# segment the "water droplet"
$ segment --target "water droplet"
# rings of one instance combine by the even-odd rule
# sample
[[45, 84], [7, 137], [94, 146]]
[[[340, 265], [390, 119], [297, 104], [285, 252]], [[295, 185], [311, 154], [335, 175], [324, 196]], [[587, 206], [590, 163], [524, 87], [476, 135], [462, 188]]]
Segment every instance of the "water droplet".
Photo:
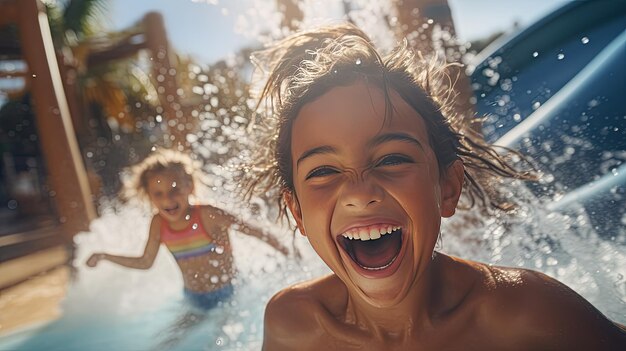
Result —
[[583, 44], [587, 44], [589, 42], [589, 38], [585, 36], [586, 37], [581, 38], [582, 45]]
[[224, 251], [224, 247], [220, 246], [218, 246], [215, 248], [215, 252], [218, 254], [222, 254]]
[[541, 103], [539, 102], [534, 102], [532, 106], [533, 110], [534, 110], [538, 109], [541, 105]]
[[521, 121], [521, 115], [518, 113], [517, 113], [513, 115], [513, 119], [517, 122]]
[[18, 206], [18, 204], [16, 200], [9, 200], [7, 204], [8, 208], [11, 210], [15, 210]]
[[215, 275], [213, 276], [211, 276], [210, 281], [211, 283], [215, 284], [219, 282], [219, 277]]
[[359, 57], [356, 61], [356, 65], [361, 65], [362, 62], [360, 58]]
[[218, 337], [215, 342], [217, 344], [215, 345], [221, 346], [223, 345], [223, 341], [221, 337]]
[[557, 55], [557, 59], [560, 60], [564, 59], [565, 55], [563, 53], [560, 53]]
[[32, 77], [35, 78], [37, 77], [36, 74], [33, 74]]
[[190, 220], [190, 216], [188, 213], [185, 217], [185, 220], [188, 220], [186, 221]]
[[599, 105], [599, 101], [597, 99], [593, 99], [588, 102], [588, 107], [591, 108], [595, 107]]
[[198, 228], [198, 224], [196, 223], [195, 222], [192, 226], [192, 229], [195, 230]]
[[532, 56], [534, 57], [538, 57], [539, 53], [536, 51], [534, 52], [533, 52]]
[[156, 149], [156, 146], [152, 146], [151, 150], [152, 152], [156, 151], [157, 147]]

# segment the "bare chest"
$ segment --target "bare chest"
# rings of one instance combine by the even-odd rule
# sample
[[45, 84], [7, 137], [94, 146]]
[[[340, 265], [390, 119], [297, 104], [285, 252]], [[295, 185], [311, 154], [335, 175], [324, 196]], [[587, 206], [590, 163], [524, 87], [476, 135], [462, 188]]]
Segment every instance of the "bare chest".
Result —
[[472, 311], [461, 311], [452, 315], [444, 317], [436, 321], [430, 326], [421, 328], [413, 325], [406, 319], [397, 318], [397, 332], [384, 332], [377, 328], [370, 329], [340, 320], [335, 317], [328, 315], [317, 319], [320, 326], [319, 331], [311, 346], [310, 350], [366, 350], [378, 351], [382, 350], [395, 351], [436, 350], [515, 350], [515, 346], [505, 342], [504, 338], [478, 320]]

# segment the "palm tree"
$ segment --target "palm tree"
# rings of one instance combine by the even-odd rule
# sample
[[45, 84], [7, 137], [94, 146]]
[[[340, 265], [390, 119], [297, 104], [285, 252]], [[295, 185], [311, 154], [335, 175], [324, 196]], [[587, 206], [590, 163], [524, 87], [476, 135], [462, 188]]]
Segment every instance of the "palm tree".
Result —
[[62, 46], [73, 46], [77, 41], [81, 41], [86, 39], [97, 33], [97, 29], [102, 29], [102, 25], [108, 11], [109, 0], [62, 0], [58, 2], [45, 2], [53, 38], [58, 48]]

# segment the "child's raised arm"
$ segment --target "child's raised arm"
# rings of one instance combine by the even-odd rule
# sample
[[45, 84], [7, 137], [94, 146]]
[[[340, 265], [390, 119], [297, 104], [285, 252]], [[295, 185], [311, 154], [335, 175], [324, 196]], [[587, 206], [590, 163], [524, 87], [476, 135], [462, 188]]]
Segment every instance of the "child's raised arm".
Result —
[[[214, 217], [216, 218], [211, 220], [219, 220], [221, 225], [228, 227], [234, 226], [236, 230], [243, 233], [257, 238], [263, 241], [285, 255], [289, 255], [289, 249], [279, 241], [270, 233], [264, 230], [244, 222], [237, 217], [223, 210], [209, 207], [205, 207], [205, 211], [203, 211], [203, 216]], [[213, 213], [205, 213], [207, 212], [215, 212]]]
[[149, 232], [149, 237], [142, 256], [136, 257], [119, 256], [102, 253], [96, 253], [90, 256], [86, 263], [90, 267], [94, 267], [102, 260], [106, 260], [129, 268], [140, 269], [149, 269], [153, 264], [159, 249], [160, 243], [160, 225], [158, 215], [155, 215], [152, 220]]

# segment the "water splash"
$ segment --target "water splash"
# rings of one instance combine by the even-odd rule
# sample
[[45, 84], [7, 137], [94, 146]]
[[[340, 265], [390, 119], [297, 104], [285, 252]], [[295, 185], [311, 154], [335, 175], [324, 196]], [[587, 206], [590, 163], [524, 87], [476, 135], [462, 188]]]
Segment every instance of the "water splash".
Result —
[[[474, 212], [460, 212], [443, 224], [443, 251], [461, 257], [485, 262], [540, 270], [572, 287], [609, 317], [622, 323], [626, 323], [626, 233], [622, 231], [609, 239], [598, 237], [582, 207], [573, 207], [561, 212], [547, 210], [545, 201], [554, 199], [537, 199], [522, 183], [512, 182], [504, 184], [520, 205], [515, 214], [488, 218]], [[67, 333], [77, 321], [86, 320], [97, 314], [102, 320], [127, 326], [127, 319], [150, 320], [147, 325], [138, 326], [135, 335], [150, 338], [180, 316], [182, 279], [173, 257], [162, 247], [152, 269], [147, 271], [128, 270], [105, 262], [95, 270], [85, 267], [84, 263], [91, 252], [104, 251], [116, 254], [139, 255], [145, 246], [151, 213], [140, 206], [114, 203], [101, 204], [102, 216], [92, 223], [89, 233], [81, 233], [74, 238], [77, 248], [74, 261], [77, 274], [63, 307], [66, 316], [56, 330]], [[292, 242], [291, 233], [274, 222], [279, 209], [264, 198], [256, 197], [243, 207], [233, 193], [239, 189], [232, 172], [234, 166], [248, 159], [252, 145], [248, 130], [253, 114], [254, 101], [247, 94], [246, 74], [250, 67], [245, 58], [230, 57], [218, 66], [209, 68], [191, 65], [188, 74], [196, 81], [188, 94], [198, 100], [191, 114], [197, 122], [188, 132], [187, 138], [196, 154], [204, 161], [205, 184], [197, 189], [198, 202], [211, 204], [236, 213], [246, 220], [276, 231], [283, 242]], [[278, 256], [267, 245], [250, 245], [252, 238], [233, 232], [232, 244], [239, 273], [236, 284], [242, 288], [232, 301], [215, 310], [199, 328], [178, 345], [179, 349], [217, 346], [221, 349], [258, 349], [262, 338], [262, 319], [264, 304], [276, 291], [290, 284], [330, 272], [302, 236], [295, 236], [295, 245], [304, 256], [301, 262]], [[393, 35], [395, 16], [389, 2], [358, 0], [347, 15], [371, 35], [378, 46], [391, 47], [395, 42]], [[286, 29], [280, 27], [281, 15], [264, 0], [253, 0], [245, 12], [237, 14], [236, 32], [264, 43], [286, 34]], [[319, 24], [322, 18], [337, 16], [341, 1], [333, 0], [320, 7], [318, 1], [303, 1], [303, 29]], [[501, 81], [497, 70], [502, 61], [495, 58], [483, 72], [493, 87], [499, 83], [506, 92], [514, 84], [513, 80]], [[505, 109], [512, 101], [503, 95], [497, 102]], [[191, 0], [217, 6], [218, 0]], [[153, 119], [159, 124], [164, 121], [158, 113]], [[542, 102], [534, 101], [531, 108], [538, 109]], [[564, 152], [562, 156], [569, 157], [576, 152]], [[515, 121], [521, 120], [520, 114], [513, 114]], [[551, 151], [550, 143], [540, 146]], [[213, 276], [211, 280], [219, 281], [221, 277]], [[50, 338], [50, 334], [43, 334], [42, 339]], [[547, 183], [555, 180], [547, 175]], [[439, 37], [449, 39], [444, 32]], [[585, 36], [580, 42], [589, 43]], [[536, 50], [531, 56], [539, 57]]]
[[[493, 219], [474, 212], [460, 213], [443, 223], [444, 239], [443, 251], [466, 258], [491, 263], [539, 270], [563, 282], [578, 292], [614, 320], [626, 322], [623, 312], [626, 308], [626, 233], [621, 232], [610, 240], [598, 237], [582, 207], [568, 209], [560, 212], [546, 209], [547, 202], [558, 196], [558, 192], [539, 200], [520, 182], [502, 184], [520, 204], [514, 215], [500, 215]], [[282, 242], [291, 242], [291, 233], [273, 223], [279, 210], [264, 198], [256, 197], [243, 207], [233, 194], [238, 188], [232, 168], [249, 159], [253, 145], [248, 129], [252, 121], [254, 102], [247, 93], [247, 72], [251, 69], [247, 60], [230, 57], [219, 66], [209, 69], [197, 66], [190, 67], [190, 74], [198, 81], [191, 90], [201, 101], [195, 112], [198, 123], [188, 136], [194, 152], [205, 161], [206, 186], [199, 189], [198, 202], [208, 203], [236, 212], [245, 220], [257, 220], [259, 225], [282, 232]], [[275, 256], [271, 249], [249, 244], [250, 238], [234, 233], [233, 246], [239, 271], [238, 283], [250, 293], [237, 298], [234, 305], [228, 305], [230, 319], [222, 325], [211, 343], [224, 347], [241, 344], [258, 345], [262, 337], [262, 312], [264, 304], [274, 292], [292, 283], [312, 278], [329, 271], [303, 238], [297, 235], [295, 244], [302, 251], [303, 261], [299, 262]], [[379, 47], [388, 48], [395, 44], [393, 32], [395, 13], [388, 1], [355, 1], [347, 16], [369, 33]], [[280, 26], [281, 17], [267, 1], [254, 0], [245, 12], [237, 14], [236, 32], [265, 43], [287, 34], [289, 30]], [[331, 18], [339, 18], [341, 1], [330, 1], [319, 7], [319, 1], [308, 0], [301, 3], [304, 16], [300, 28], [309, 28]], [[491, 86], [500, 85], [504, 91], [510, 91], [516, 79], [501, 80], [498, 71], [503, 59], [495, 56], [483, 72]], [[168, 265], [160, 282], [172, 279], [180, 281], [171, 258], [161, 253], [161, 266]], [[107, 237], [102, 234], [91, 237], [91, 244], [80, 243], [82, 251], [107, 244]], [[513, 111], [512, 98], [502, 94], [496, 102], [501, 108]], [[532, 103], [532, 109], [539, 109], [549, 92], [542, 92]], [[108, 227], [117, 221], [125, 221], [121, 218], [103, 216], [101, 225]], [[576, 154], [576, 148], [562, 149], [562, 161]], [[142, 239], [127, 239], [123, 245], [141, 247]], [[130, 292], [129, 307], [139, 299], [140, 292]], [[438, 32], [440, 39], [454, 41], [447, 33]], [[148, 232], [137, 227], [148, 222], [144, 217], [142, 224], [135, 224], [134, 232]], [[575, 146], [583, 142], [572, 137], [569, 144]], [[556, 183], [548, 173], [544, 182]], [[518, 112], [512, 116], [518, 123], [522, 118]], [[103, 277], [89, 281], [97, 286]], [[171, 288], [169, 296], [176, 296], [178, 290]], [[563, 60], [565, 54], [559, 53], [556, 59]], [[133, 285], [132, 273], [125, 272]], [[551, 150], [551, 144], [545, 143], [542, 147]], [[541, 56], [536, 50], [532, 57]], [[155, 288], [159, 283], [147, 284]]]

